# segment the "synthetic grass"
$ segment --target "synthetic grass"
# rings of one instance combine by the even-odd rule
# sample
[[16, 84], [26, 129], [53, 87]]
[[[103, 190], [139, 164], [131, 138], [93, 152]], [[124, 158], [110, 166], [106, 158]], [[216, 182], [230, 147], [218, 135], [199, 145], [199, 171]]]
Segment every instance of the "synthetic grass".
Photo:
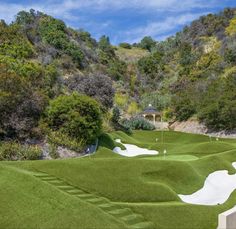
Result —
[[[0, 210], [0, 228], [89, 228], [125, 228], [119, 221], [95, 207], [73, 198], [48, 185], [43, 183], [23, 171], [41, 171], [64, 180], [68, 183], [94, 195], [106, 198], [112, 203], [132, 209], [134, 213], [140, 214], [147, 220], [153, 222], [156, 229], [215, 229], [217, 225], [217, 215], [221, 212], [232, 207], [236, 204], [236, 193], [234, 192], [225, 204], [217, 206], [199, 206], [182, 203], [177, 194], [191, 194], [203, 186], [206, 177], [211, 173], [217, 170], [227, 169], [231, 173], [236, 173], [231, 163], [236, 161], [236, 141], [229, 139], [210, 140], [208, 136], [187, 134], [177, 132], [135, 131], [133, 135], [127, 135], [121, 131], [101, 136], [98, 152], [94, 156], [77, 159], [42, 161], [10, 162], [0, 162], [0, 180], [1, 187], [0, 192], [2, 210]], [[142, 147], [152, 148], [160, 151], [161, 156], [145, 156], [130, 158], [119, 156], [111, 151], [117, 144], [112, 140], [119, 138], [126, 143], [136, 144]], [[163, 157], [162, 153], [163, 149], [167, 149], [167, 157]]]

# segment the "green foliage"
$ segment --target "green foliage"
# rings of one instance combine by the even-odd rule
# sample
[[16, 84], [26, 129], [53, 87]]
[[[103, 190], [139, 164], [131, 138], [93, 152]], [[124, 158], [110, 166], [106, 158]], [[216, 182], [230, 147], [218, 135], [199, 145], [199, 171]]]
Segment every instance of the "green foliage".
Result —
[[56, 48], [61, 49], [66, 49], [69, 40], [65, 32], [66, 28], [66, 25], [60, 20], [53, 18], [49, 16], [45, 16], [41, 18], [39, 26], [39, 30], [40, 34], [42, 37], [43, 41], [48, 43]]
[[127, 66], [125, 62], [117, 60], [115, 61], [111, 61], [109, 62], [107, 72], [109, 76], [113, 79], [117, 81], [120, 80], [124, 80], [126, 75], [127, 70]]
[[126, 119], [121, 120], [121, 123], [125, 128], [133, 130], [154, 130], [155, 128], [156, 127], [145, 119], [141, 117], [134, 117], [128, 120]]
[[36, 160], [40, 159], [42, 153], [40, 148], [36, 146], [24, 145], [19, 144], [21, 143], [13, 142], [4, 142], [0, 143], [0, 161], [5, 161], [28, 160]]
[[56, 150], [57, 146], [62, 146], [75, 151], [78, 152], [79, 152], [85, 147], [83, 146], [87, 144], [84, 139], [85, 138], [82, 138], [78, 140], [77, 138], [71, 137], [67, 134], [60, 131], [49, 131], [48, 136], [48, 140], [50, 144], [49, 152], [51, 157], [53, 158], [57, 158], [59, 157], [57, 152]]
[[230, 24], [229, 25], [226, 29], [226, 34], [230, 36], [234, 35], [235, 33], [236, 35], [236, 18], [234, 18], [230, 20]]
[[67, 54], [71, 56], [74, 61], [80, 64], [81, 64], [82, 60], [84, 59], [84, 55], [83, 53], [77, 45], [71, 42], [71, 43], [68, 44], [65, 51]]
[[232, 130], [236, 128], [236, 119], [235, 115], [236, 111], [236, 74], [234, 73], [226, 78], [220, 79], [212, 83], [209, 88], [204, 95], [200, 105], [200, 110], [198, 114], [200, 119], [205, 122], [208, 127], [215, 130], [222, 129], [227, 129]]
[[104, 35], [105, 36], [102, 36], [99, 40], [98, 44], [99, 52], [99, 59], [101, 63], [106, 65], [110, 63], [111, 61], [115, 59], [115, 53], [114, 49], [111, 45], [110, 42], [109, 37], [108, 37]]
[[114, 107], [112, 113], [112, 119], [111, 119], [113, 123], [119, 123], [121, 114], [120, 115], [120, 111], [118, 107]]
[[180, 61], [179, 61], [181, 65], [186, 66], [184, 65], [189, 65], [193, 63], [192, 50], [192, 49], [191, 45], [187, 43], [183, 43], [182, 45], [181, 43], [180, 52]]
[[130, 101], [132, 102], [128, 105], [127, 112], [128, 114], [133, 115], [137, 114], [140, 110], [139, 106], [138, 106], [137, 102], [133, 101]]
[[196, 113], [196, 107], [194, 102], [195, 102], [190, 95], [189, 90], [193, 90], [190, 88], [188, 88], [180, 92], [173, 97], [172, 102], [172, 103], [174, 107], [174, 114], [176, 118], [176, 120], [183, 121], [188, 119], [193, 115]]
[[135, 87], [137, 82], [137, 76], [133, 74], [130, 76], [130, 89], [131, 95], [133, 95], [135, 91]]
[[151, 52], [152, 50], [153, 49], [154, 49], [156, 45], [156, 41], [154, 40], [153, 39], [153, 38], [149, 36], [145, 36], [147, 37], [144, 37], [138, 45], [138, 47], [140, 47], [144, 49], [146, 49]]
[[109, 37], [108, 37], [104, 35], [99, 39], [98, 46], [98, 48], [103, 51], [108, 53], [113, 51], [112, 47], [111, 46]]
[[221, 48], [224, 55], [224, 58], [227, 63], [231, 64], [235, 64], [236, 62], [236, 43], [235, 38], [236, 34], [235, 36], [232, 36], [226, 39], [222, 46], [222, 48]]
[[39, 26], [39, 30], [40, 34], [42, 37], [43, 41], [53, 46], [58, 49], [63, 50], [69, 55], [73, 58], [72, 59], [80, 65], [84, 57], [83, 53], [77, 44], [74, 43], [70, 41], [66, 32], [66, 27], [65, 23], [60, 20], [53, 18], [49, 16], [45, 16], [41, 18]]
[[18, 12], [16, 16], [16, 24], [23, 25], [25, 26], [30, 24], [33, 23], [33, 22], [35, 18], [35, 12], [36, 14], [35, 10], [31, 9], [30, 8], [30, 12], [22, 11]]
[[163, 55], [161, 52], [156, 52], [146, 57], [141, 58], [138, 62], [138, 68], [140, 72], [146, 75], [152, 84], [158, 83], [153, 81], [155, 78], [158, 82], [159, 81], [162, 79], [163, 79], [163, 75], [164, 67], [162, 59]]
[[90, 33], [86, 31], [82, 30], [84, 29], [79, 29], [81, 30], [77, 31], [78, 35], [78, 38], [83, 41], [91, 48], [94, 48], [92, 47], [96, 46], [96, 40], [92, 38]]
[[80, 95], [76, 93], [71, 94], [73, 95], [62, 95], [53, 100], [51, 100], [46, 112], [46, 120], [45, 120], [51, 130], [58, 131], [64, 135], [67, 135], [69, 138], [74, 139], [81, 144], [87, 144], [91, 143], [99, 136], [101, 129], [102, 124], [100, 111], [98, 103], [94, 100], [86, 96]]
[[39, 118], [43, 111], [47, 101], [45, 96], [39, 91], [31, 87], [31, 84], [25, 79], [14, 74], [2, 72], [0, 67], [0, 130], [1, 134], [5, 137], [15, 137], [24, 138], [28, 136], [32, 133], [33, 128], [37, 126]]
[[118, 107], [123, 108], [127, 105], [128, 101], [128, 95], [125, 95], [120, 93], [116, 93], [115, 96], [115, 103]]
[[9, 25], [11, 26], [5, 25], [0, 23], [0, 55], [9, 56], [13, 58], [19, 58], [19, 59], [31, 57], [33, 55], [34, 51], [33, 47], [32, 46], [25, 36], [20, 32], [19, 26], [15, 25]]
[[128, 49], [132, 49], [132, 47], [129, 43], [123, 42], [125, 43], [121, 43], [118, 45], [122, 48]]

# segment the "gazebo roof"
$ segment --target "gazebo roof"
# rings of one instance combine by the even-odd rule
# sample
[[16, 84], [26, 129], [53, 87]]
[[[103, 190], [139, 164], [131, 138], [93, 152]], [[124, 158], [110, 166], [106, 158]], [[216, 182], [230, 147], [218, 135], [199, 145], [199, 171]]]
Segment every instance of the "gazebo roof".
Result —
[[142, 113], [143, 114], [159, 114], [161, 113], [150, 104], [149, 105], [147, 108], [146, 107]]

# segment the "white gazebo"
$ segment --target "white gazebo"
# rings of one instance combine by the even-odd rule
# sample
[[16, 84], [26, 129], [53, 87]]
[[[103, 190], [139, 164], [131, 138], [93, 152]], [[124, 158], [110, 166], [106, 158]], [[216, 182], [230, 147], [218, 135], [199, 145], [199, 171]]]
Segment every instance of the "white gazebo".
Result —
[[162, 116], [161, 112], [157, 111], [157, 109], [155, 109], [150, 103], [149, 106], [145, 109], [144, 110], [141, 114], [146, 120], [153, 122], [154, 125], [156, 125], [156, 122], [162, 122]]

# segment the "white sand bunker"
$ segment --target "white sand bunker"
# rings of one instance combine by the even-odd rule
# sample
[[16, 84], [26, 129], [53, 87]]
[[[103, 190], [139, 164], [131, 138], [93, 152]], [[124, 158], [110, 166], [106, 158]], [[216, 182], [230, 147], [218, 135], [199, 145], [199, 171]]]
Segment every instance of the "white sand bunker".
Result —
[[140, 155], [158, 155], [159, 153], [158, 151], [154, 150], [150, 150], [143, 148], [141, 148], [135, 145], [129, 144], [123, 144], [120, 139], [116, 139], [115, 141], [122, 144], [122, 145], [127, 149], [123, 150], [119, 147], [115, 147], [113, 150], [113, 152], [117, 153], [123, 156], [130, 157], [134, 157]]
[[[184, 202], [192, 204], [203, 205], [214, 205], [221, 204], [225, 202], [226, 202], [230, 195], [236, 188], [236, 174], [232, 175], [229, 175], [227, 170], [220, 170], [222, 171], [217, 171], [209, 175], [206, 179], [203, 188], [196, 192], [190, 195], [179, 195], [179, 196]], [[232, 165], [236, 168], [236, 163], [235, 161]]]

